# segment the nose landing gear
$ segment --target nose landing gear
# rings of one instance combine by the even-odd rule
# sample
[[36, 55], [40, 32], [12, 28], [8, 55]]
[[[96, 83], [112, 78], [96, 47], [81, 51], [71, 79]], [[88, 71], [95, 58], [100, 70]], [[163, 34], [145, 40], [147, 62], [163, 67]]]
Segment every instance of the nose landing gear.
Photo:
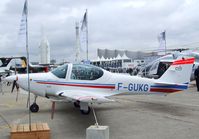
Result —
[[39, 107], [36, 103], [37, 96], [35, 95], [34, 103], [30, 106], [30, 111], [34, 113], [35, 113], [39, 111]]
[[38, 112], [39, 110], [39, 106], [35, 103], [33, 103], [30, 107], [30, 111], [34, 113]]

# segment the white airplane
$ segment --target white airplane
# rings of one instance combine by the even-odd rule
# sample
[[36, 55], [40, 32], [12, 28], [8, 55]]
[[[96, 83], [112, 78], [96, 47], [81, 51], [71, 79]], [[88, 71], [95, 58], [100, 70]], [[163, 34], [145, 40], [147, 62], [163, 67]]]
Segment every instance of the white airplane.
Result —
[[0, 60], [0, 76], [6, 76], [13, 73], [15, 72], [11, 70], [10, 71], [11, 63], [12, 58], [7, 58], [1, 57]]
[[195, 78], [194, 74], [195, 70], [199, 65], [199, 52], [190, 50], [185, 50], [187, 51], [179, 52], [174, 52], [173, 54], [169, 54], [161, 57], [149, 63], [145, 66], [144, 66], [141, 68], [139, 73], [137, 74], [140, 76], [150, 78], [157, 78], [161, 77], [161, 76], [163, 72], [161, 70], [165, 68], [163, 67], [166, 67], [171, 64], [173, 60], [177, 59], [179, 57], [194, 57], [195, 59], [195, 60], [194, 64], [192, 68], [192, 72], [191, 77], [190, 76], [191, 81], [195, 80]]
[[[168, 94], [184, 90], [188, 88], [188, 84], [190, 81], [190, 77], [194, 60], [194, 58], [183, 58], [174, 61], [163, 75], [158, 79], [154, 79], [144, 78], [136, 76], [132, 76], [119, 74], [109, 72], [98, 67], [92, 65], [74, 64], [66, 64], [59, 67], [50, 72], [46, 73], [35, 73], [29, 74], [30, 78], [30, 90], [35, 96], [39, 96], [48, 98], [54, 101], [72, 102], [76, 107], [80, 107], [80, 111], [84, 114], [88, 114], [90, 111], [90, 107], [93, 103], [97, 104], [115, 101], [111, 99], [110, 100], [110, 96], [126, 93], [139, 95], [142, 94], [160, 94], [158, 93]], [[22, 89], [28, 90], [28, 78], [27, 74], [20, 74], [16, 75], [13, 75], [5, 78], [6, 81], [11, 82], [15, 81]], [[33, 112], [37, 112], [39, 110], [39, 106], [36, 103], [36, 98], [34, 102], [29, 109]]]
[[5, 77], [11, 75], [15, 73], [17, 68], [17, 64], [20, 60], [21, 63], [23, 61], [25, 57], [0, 57], [0, 77], [4, 78]]

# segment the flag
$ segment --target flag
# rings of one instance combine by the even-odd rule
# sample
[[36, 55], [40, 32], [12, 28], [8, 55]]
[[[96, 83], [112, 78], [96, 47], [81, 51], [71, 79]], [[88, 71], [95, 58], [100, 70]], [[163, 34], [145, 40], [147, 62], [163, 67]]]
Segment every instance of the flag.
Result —
[[159, 51], [166, 51], [166, 31], [165, 31], [163, 32], [162, 32], [158, 35], [159, 47]]
[[81, 23], [80, 36], [80, 50], [84, 52], [86, 52], [86, 56], [88, 60], [88, 26], [87, 13], [87, 9], [86, 12], [84, 14], [83, 19]]
[[85, 30], [86, 28], [87, 30], [87, 9], [85, 13], [86, 14], [84, 14], [81, 27], [81, 31]]
[[20, 22], [20, 26], [18, 35], [18, 39], [17, 46], [21, 46], [20, 47], [24, 46], [25, 48], [26, 44], [26, 39], [27, 35], [26, 37], [27, 29], [27, 0], [25, 0], [24, 7], [23, 8], [22, 17]]

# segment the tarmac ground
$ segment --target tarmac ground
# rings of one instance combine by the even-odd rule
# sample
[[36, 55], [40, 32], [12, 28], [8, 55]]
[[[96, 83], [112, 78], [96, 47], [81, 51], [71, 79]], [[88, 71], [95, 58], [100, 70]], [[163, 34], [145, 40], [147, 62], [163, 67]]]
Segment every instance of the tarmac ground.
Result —
[[[117, 102], [98, 105], [95, 106], [96, 114], [100, 125], [108, 125], [110, 132], [110, 139], [173, 139], [171, 138], [180, 139], [199, 139], [199, 92], [196, 91], [196, 87], [192, 85], [189, 89], [183, 92], [171, 94], [166, 96], [160, 95], [141, 95], [143, 96], [134, 95], [114, 96], [115, 101]], [[32, 113], [31, 116], [32, 123], [41, 122], [47, 122], [51, 130], [51, 135], [52, 139], [86, 139], [86, 128], [95, 123], [92, 112], [88, 115], [82, 115], [79, 110], [70, 103], [56, 103], [56, 108], [53, 121], [51, 118], [51, 101], [45, 98], [38, 97], [37, 103], [40, 107], [40, 111], [37, 113]], [[28, 110], [26, 107], [27, 97], [27, 93], [20, 89], [18, 100], [16, 103], [16, 90], [12, 93], [10, 93], [11, 87], [4, 84], [0, 93], [0, 115], [4, 117], [9, 124], [19, 123], [23, 124], [29, 122]], [[10, 134], [10, 130], [4, 120], [0, 118], [0, 139], [9, 139]], [[33, 101], [34, 96], [30, 95]]]

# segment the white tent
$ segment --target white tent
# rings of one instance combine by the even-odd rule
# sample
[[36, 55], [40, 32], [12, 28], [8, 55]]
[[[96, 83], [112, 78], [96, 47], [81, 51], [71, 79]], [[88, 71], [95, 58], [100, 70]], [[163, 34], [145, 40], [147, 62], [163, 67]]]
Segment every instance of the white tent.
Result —
[[121, 60], [122, 58], [119, 53], [115, 59], [116, 60]]
[[99, 56], [97, 57], [97, 61], [100, 61], [101, 60]]
[[100, 60], [101, 61], [106, 61], [106, 59], [102, 56]]
[[90, 61], [93, 62], [98, 62], [102, 60], [100, 59], [98, 55], [97, 59], [94, 59]]
[[124, 60], [125, 59], [131, 59], [127, 57], [125, 53], [124, 54], [124, 55], [120, 58]]

